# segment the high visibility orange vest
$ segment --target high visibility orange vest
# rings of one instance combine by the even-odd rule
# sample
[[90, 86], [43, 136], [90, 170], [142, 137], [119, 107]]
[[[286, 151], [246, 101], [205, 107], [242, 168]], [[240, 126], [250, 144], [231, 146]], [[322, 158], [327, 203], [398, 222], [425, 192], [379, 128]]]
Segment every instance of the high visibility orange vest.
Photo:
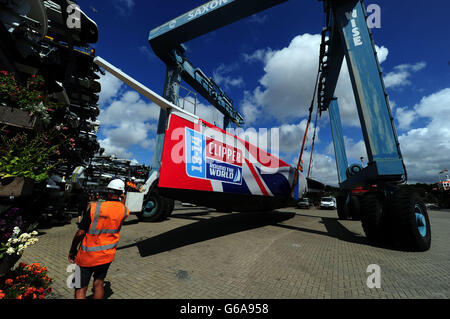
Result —
[[76, 258], [76, 264], [82, 267], [92, 267], [113, 262], [115, 256], [116, 250], [119, 240], [119, 235], [122, 224], [129, 215], [129, 211], [124, 204], [118, 201], [107, 201], [103, 202], [91, 203], [90, 213], [91, 219], [90, 228], [82, 242]]
[[127, 182], [126, 186], [131, 187], [129, 188], [137, 189], [137, 185], [133, 182]]

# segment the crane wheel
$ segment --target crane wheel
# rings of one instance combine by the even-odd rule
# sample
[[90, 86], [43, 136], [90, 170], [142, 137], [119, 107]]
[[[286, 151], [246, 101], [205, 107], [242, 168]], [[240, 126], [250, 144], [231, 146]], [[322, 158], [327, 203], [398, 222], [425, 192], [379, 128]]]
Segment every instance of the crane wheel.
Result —
[[390, 234], [386, 217], [385, 211], [383, 208], [383, 201], [379, 194], [375, 193], [369, 193], [360, 197], [361, 219], [363, 229], [369, 242], [378, 245], [387, 243], [390, 238]]
[[154, 222], [163, 220], [168, 211], [168, 204], [165, 198], [154, 192], [148, 194], [143, 204], [143, 208], [142, 212], [136, 214], [139, 220], [143, 222]]
[[350, 199], [350, 214], [353, 220], [358, 221], [362, 220], [361, 219], [361, 208], [360, 201], [358, 196], [351, 196]]
[[346, 196], [338, 196], [336, 199], [336, 203], [338, 216], [340, 220], [347, 220], [349, 217], [349, 207], [346, 202]]
[[172, 199], [167, 198], [163, 198], [163, 199], [166, 203], [165, 202], [166, 210], [164, 212], [164, 219], [170, 217], [174, 209], [175, 203], [176, 202]]
[[389, 215], [391, 216], [393, 233], [396, 240], [401, 244], [402, 248], [413, 251], [421, 252], [429, 250], [431, 245], [431, 229], [427, 209], [423, 201], [417, 192], [409, 192], [402, 190], [397, 192], [390, 198], [388, 206]]

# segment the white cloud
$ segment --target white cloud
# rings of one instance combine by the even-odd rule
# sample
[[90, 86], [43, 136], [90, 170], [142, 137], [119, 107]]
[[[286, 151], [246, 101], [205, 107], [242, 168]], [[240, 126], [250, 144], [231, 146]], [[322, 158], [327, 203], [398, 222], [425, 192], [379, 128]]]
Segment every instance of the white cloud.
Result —
[[183, 108], [187, 111], [192, 113], [198, 116], [202, 119], [212, 124], [217, 124], [217, 126], [222, 127], [224, 118], [223, 114], [216, 109], [215, 107], [201, 103], [197, 99], [197, 102], [192, 96], [188, 96], [184, 98], [180, 97], [179, 100], [178, 105]]
[[260, 24], [264, 24], [267, 20], [268, 16], [267, 14], [255, 14], [250, 17], [249, 22], [254, 23]]
[[245, 53], [241, 56], [243, 56], [245, 62], [249, 63], [258, 62], [265, 62], [273, 55], [273, 51], [269, 48], [265, 49], [259, 49], [252, 53], [253, 54], [247, 54]]
[[[264, 75], [259, 81], [260, 85], [255, 88], [251, 94], [247, 94], [241, 104], [241, 111], [256, 115], [256, 108], [262, 116], [273, 118], [281, 122], [296, 120], [307, 116], [313, 94], [319, 59], [319, 51], [321, 40], [321, 35], [302, 34], [294, 38], [288, 46], [280, 50], [260, 49], [250, 54], [243, 55], [245, 61], [249, 63], [259, 61], [264, 63]], [[338, 97], [342, 120], [344, 125], [359, 126], [359, 119], [357, 115], [355, 100], [346, 61], [344, 60], [335, 95]], [[389, 52], [387, 48], [376, 46], [380, 63], [385, 61]], [[258, 121], [251, 116], [250, 123]]]
[[[313, 162], [311, 168], [311, 178], [326, 184], [336, 186], [338, 185], [338, 178], [335, 159], [329, 156], [318, 153], [313, 154]], [[305, 164], [305, 175], [309, 174], [308, 173], [310, 154], [307, 154]]]
[[[320, 35], [303, 34], [294, 38], [288, 46], [278, 50], [260, 49], [248, 54], [243, 54], [244, 61], [248, 63], [262, 62], [264, 69], [264, 75], [259, 81], [259, 85], [250, 92], [246, 92], [240, 106], [241, 111], [246, 117], [247, 124], [260, 123], [264, 120], [273, 124], [273, 120], [283, 123], [290, 123], [306, 117], [312, 96], [318, 63], [319, 49], [321, 39]], [[447, 125], [450, 121], [450, 88], [426, 97], [413, 108], [399, 107], [394, 101], [390, 103], [398, 122], [400, 131], [409, 130], [415, 123], [424, 123], [421, 128], [416, 128], [399, 136], [401, 146], [411, 181], [420, 181], [435, 182], [439, 171], [450, 166], [450, 129]], [[344, 126], [360, 127], [353, 90], [345, 58], [334, 96], [338, 96], [341, 118]], [[427, 67], [425, 61], [414, 64], [404, 64], [394, 67], [384, 78], [386, 87], [395, 89], [411, 85], [413, 74]], [[327, 154], [315, 154], [316, 178], [327, 183], [337, 180], [334, 156], [333, 146], [331, 143], [326, 150]], [[350, 162], [359, 162], [360, 156], [367, 157], [364, 141], [345, 137], [347, 154]], [[298, 154], [299, 142], [291, 142], [292, 147], [285, 147], [286, 157], [292, 159], [292, 164], [296, 165]], [[384, 46], [376, 46], [379, 62], [382, 63], [387, 60], [390, 51]], [[285, 142], [295, 138], [293, 134], [284, 138]], [[296, 131], [296, 140], [300, 137]]]
[[449, 106], [450, 104], [450, 88], [447, 88], [425, 97], [416, 105], [412, 109], [410, 112], [414, 112], [416, 118], [422, 118], [422, 123], [427, 123], [422, 127], [413, 129], [399, 136], [400, 146], [404, 156], [410, 182], [426, 182], [433, 183], [437, 182], [439, 172], [443, 169], [450, 166], [450, 129], [448, 125], [450, 118]]
[[103, 125], [112, 125], [123, 122], [142, 122], [155, 120], [156, 122], [159, 117], [159, 108], [156, 104], [142, 100], [137, 92], [133, 91], [127, 91], [122, 95], [116, 96], [117, 99], [109, 103], [107, 108], [103, 108], [99, 118]]
[[[306, 128], [307, 122], [306, 120], [302, 120], [299, 124], [284, 124], [280, 126], [267, 128], [253, 128], [239, 129], [231, 132], [243, 139], [247, 139], [251, 143], [265, 150], [270, 150], [273, 152], [282, 153], [291, 156], [295, 154], [299, 155], [299, 151], [302, 143]], [[308, 146], [311, 144], [314, 132], [311, 128], [308, 132]], [[316, 143], [320, 142], [319, 134], [321, 129], [317, 127]]]
[[239, 88], [244, 86], [244, 81], [242, 77], [242, 76], [233, 77], [229, 75], [227, 75], [231, 73], [237, 69], [238, 69], [238, 65], [234, 64], [226, 66], [225, 64], [221, 64], [214, 70], [213, 74], [213, 78], [216, 83], [220, 86], [222, 86], [225, 91], [231, 88], [231, 87], [235, 87]]
[[106, 154], [115, 154], [120, 157], [129, 158], [135, 155], [129, 150], [134, 146], [137, 146], [152, 151], [154, 144], [154, 138], [150, 138], [156, 130], [156, 124], [159, 117], [159, 108], [154, 103], [143, 100], [137, 92], [125, 89], [123, 83], [107, 73], [106, 75], [101, 77], [102, 89], [100, 102], [101, 112], [99, 118], [101, 125], [101, 132], [105, 138], [99, 140], [100, 144], [105, 150]]
[[118, 157], [127, 159], [132, 157], [133, 155], [131, 152], [127, 151], [127, 149], [123, 147], [116, 146], [109, 138], [106, 138], [102, 140], [99, 140], [101, 147], [105, 149], [105, 155], [115, 155]]
[[394, 67], [392, 72], [388, 73], [384, 76], [385, 86], [388, 88], [396, 88], [404, 86], [410, 85], [411, 83], [409, 79], [412, 74], [421, 70], [425, 68], [427, 64], [424, 62], [420, 62], [414, 65], [410, 64], [404, 64]]
[[101, 92], [100, 93], [99, 104], [102, 105], [108, 102], [114, 97], [118, 95], [124, 83], [106, 71], [105, 75], [100, 75]]
[[135, 1], [133, 0], [114, 0], [115, 4], [115, 8], [119, 11], [120, 14], [124, 15], [128, 15], [131, 13], [135, 6]]
[[[361, 140], [357, 142], [352, 138], [345, 136], [344, 137], [344, 143], [349, 164], [356, 163], [360, 163], [360, 159], [362, 156], [367, 163], [368, 156], [364, 141]], [[335, 151], [333, 142], [331, 142], [326, 149], [326, 153], [334, 156], [335, 155]]]
[[413, 110], [409, 110], [405, 107], [406, 108], [400, 108], [400, 107], [396, 109], [396, 118], [399, 124], [398, 127], [401, 130], [406, 130], [410, 129], [412, 123], [417, 119], [417, 115], [415, 111]]
[[150, 49], [147, 45], [144, 45], [138, 48], [139, 52], [143, 55], [148, 59], [150, 60], [154, 60], [156, 57], [156, 56]]

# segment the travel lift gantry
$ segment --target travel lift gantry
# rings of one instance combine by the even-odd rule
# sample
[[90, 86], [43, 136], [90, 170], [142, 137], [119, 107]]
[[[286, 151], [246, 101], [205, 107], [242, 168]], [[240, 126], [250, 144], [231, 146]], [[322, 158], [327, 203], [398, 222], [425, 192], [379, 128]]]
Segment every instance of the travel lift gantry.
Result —
[[[372, 35], [367, 23], [367, 15], [362, 1], [357, 0], [337, 1], [323, 1], [326, 17], [326, 26], [322, 32], [322, 42], [320, 50], [320, 75], [318, 85], [318, 107], [320, 112], [329, 111], [340, 188], [343, 194], [337, 197], [338, 215], [345, 220], [349, 215], [360, 216], [363, 228], [368, 239], [374, 244], [399, 244], [402, 248], [417, 251], [427, 251], [431, 244], [431, 232], [427, 209], [417, 193], [402, 190], [399, 185], [407, 182], [407, 175], [383, 78]], [[344, 57], [347, 62], [369, 161], [366, 168], [359, 165], [348, 165], [337, 98], [334, 94]], [[356, 197], [351, 195], [357, 189], [367, 191]]]
[[[357, 203], [360, 208], [362, 224], [367, 237], [373, 244], [398, 243], [404, 248], [419, 251], [429, 250], [431, 240], [431, 231], [426, 207], [417, 194], [404, 192], [399, 186], [406, 181], [406, 172], [382, 76], [371, 33], [366, 22], [366, 13], [362, 0], [325, 0], [326, 26], [322, 32], [322, 39], [317, 87], [319, 113], [329, 111], [340, 186], [342, 193], [337, 199], [339, 216], [343, 219], [350, 215], [356, 215], [355, 198], [351, 196], [353, 188], [363, 187], [366, 191]], [[197, 37], [288, 0], [213, 0], [152, 30], [149, 41], [154, 51], [167, 65], [166, 78], [162, 101], [157, 94], [149, 94], [149, 90], [103, 60], [96, 58], [97, 63], [161, 106], [152, 171], [146, 186], [148, 192], [158, 197], [158, 201], [152, 202], [162, 204], [163, 215], [168, 215], [173, 209], [173, 201], [158, 195], [157, 188], [169, 115], [172, 110], [181, 111], [177, 104], [181, 78], [187, 82], [224, 115], [224, 129], [232, 121], [238, 126], [243, 124], [243, 118], [234, 110], [231, 100], [209, 79], [186, 59], [182, 44]], [[344, 57], [348, 65], [369, 161], [367, 167], [356, 165], [348, 166], [337, 99], [334, 94]], [[296, 169], [296, 179], [302, 175]], [[300, 159], [298, 169], [302, 168]]]

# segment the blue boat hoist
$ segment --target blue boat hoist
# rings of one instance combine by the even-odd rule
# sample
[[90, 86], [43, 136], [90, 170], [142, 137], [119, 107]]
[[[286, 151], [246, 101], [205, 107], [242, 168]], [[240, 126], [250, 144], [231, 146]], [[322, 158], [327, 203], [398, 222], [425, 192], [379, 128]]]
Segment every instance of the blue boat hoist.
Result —
[[[337, 197], [338, 214], [341, 219], [360, 219], [367, 237], [373, 244], [398, 243], [402, 248], [418, 251], [428, 250], [431, 242], [431, 230], [426, 207], [417, 193], [404, 191], [400, 186], [407, 181], [407, 174], [396, 131], [372, 35], [367, 23], [367, 14], [362, 0], [319, 0], [323, 5], [327, 23], [322, 31], [322, 40], [316, 90], [318, 113], [329, 112], [341, 195]], [[186, 82], [224, 115], [223, 127], [227, 128], [232, 123], [239, 126], [244, 124], [244, 118], [234, 109], [232, 100], [213, 81], [187, 59], [183, 43], [271, 7], [281, 4], [288, 0], [212, 0], [150, 31], [149, 42], [155, 53], [167, 66], [163, 98], [178, 106], [181, 79]], [[349, 165], [346, 153], [338, 103], [338, 98], [334, 94], [344, 58], [348, 66], [368, 157], [368, 166]], [[151, 192], [156, 189], [170, 109], [161, 108], [152, 171], [147, 185]], [[352, 196], [354, 188], [365, 189], [362, 196]], [[302, 170], [301, 157], [298, 168]]]

